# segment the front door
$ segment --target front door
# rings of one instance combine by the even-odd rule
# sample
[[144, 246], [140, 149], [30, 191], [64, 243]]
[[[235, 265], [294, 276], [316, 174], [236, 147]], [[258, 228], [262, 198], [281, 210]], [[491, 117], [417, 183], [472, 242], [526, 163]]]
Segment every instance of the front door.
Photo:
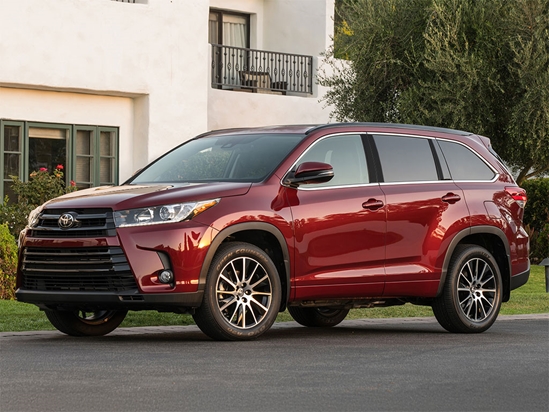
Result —
[[370, 183], [369, 175], [362, 137], [356, 134], [345, 134], [325, 138], [312, 145], [300, 159], [298, 164], [309, 161], [325, 162], [333, 166], [334, 178], [327, 183], [302, 185], [297, 189], [287, 188], [288, 201], [291, 206], [295, 237], [295, 248], [296, 254], [293, 284], [296, 299], [305, 300], [311, 298], [335, 297], [348, 298], [379, 296], [383, 292], [384, 274], [386, 218], [384, 194], [377, 183]]

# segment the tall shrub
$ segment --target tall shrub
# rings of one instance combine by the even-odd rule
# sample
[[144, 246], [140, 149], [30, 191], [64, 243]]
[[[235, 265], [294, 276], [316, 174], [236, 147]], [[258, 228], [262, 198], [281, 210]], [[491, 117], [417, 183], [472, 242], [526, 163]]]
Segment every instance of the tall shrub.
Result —
[[10, 233], [8, 226], [5, 223], [0, 225], [0, 299], [14, 299], [15, 295], [15, 278], [17, 263], [17, 246], [14, 238]]
[[544, 178], [540, 179], [533, 179], [524, 181], [521, 186], [527, 191], [528, 200], [525, 208], [524, 221], [530, 236], [530, 240], [531, 258], [533, 263], [538, 263], [545, 258], [549, 257], [549, 178]]

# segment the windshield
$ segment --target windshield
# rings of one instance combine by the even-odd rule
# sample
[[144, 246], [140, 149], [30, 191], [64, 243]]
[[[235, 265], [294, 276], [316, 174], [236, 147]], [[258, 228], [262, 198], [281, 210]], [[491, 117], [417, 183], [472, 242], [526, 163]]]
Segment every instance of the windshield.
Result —
[[203, 137], [187, 142], [160, 158], [127, 182], [132, 184], [155, 183], [176, 183], [222, 181], [251, 182], [257, 182], [261, 181], [271, 174], [297, 144], [303, 139], [304, 135], [300, 134], [247, 134], [243, 135], [220, 135]]

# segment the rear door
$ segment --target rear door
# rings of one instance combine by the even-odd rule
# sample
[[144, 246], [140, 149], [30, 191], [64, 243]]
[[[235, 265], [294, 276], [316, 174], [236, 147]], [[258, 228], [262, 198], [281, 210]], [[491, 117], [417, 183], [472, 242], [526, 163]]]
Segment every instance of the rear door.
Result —
[[385, 195], [387, 216], [386, 258], [385, 269], [386, 273], [385, 296], [434, 296], [437, 291], [443, 260], [450, 241], [456, 233], [469, 225], [469, 213], [462, 190], [452, 181], [445, 162], [439, 160], [442, 156], [435, 140], [429, 138], [376, 133], [373, 137], [381, 165], [382, 174], [380, 186]]

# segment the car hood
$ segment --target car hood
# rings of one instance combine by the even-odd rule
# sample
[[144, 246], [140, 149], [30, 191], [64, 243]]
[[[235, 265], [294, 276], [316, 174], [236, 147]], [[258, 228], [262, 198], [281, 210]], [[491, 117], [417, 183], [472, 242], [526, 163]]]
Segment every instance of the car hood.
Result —
[[44, 205], [44, 207], [69, 209], [86, 208], [111, 208], [115, 210], [119, 210], [172, 204], [193, 201], [198, 201], [233, 196], [245, 195], [251, 187], [251, 183], [189, 183], [173, 185], [169, 184], [108, 186], [98, 187], [76, 191], [51, 200]]

